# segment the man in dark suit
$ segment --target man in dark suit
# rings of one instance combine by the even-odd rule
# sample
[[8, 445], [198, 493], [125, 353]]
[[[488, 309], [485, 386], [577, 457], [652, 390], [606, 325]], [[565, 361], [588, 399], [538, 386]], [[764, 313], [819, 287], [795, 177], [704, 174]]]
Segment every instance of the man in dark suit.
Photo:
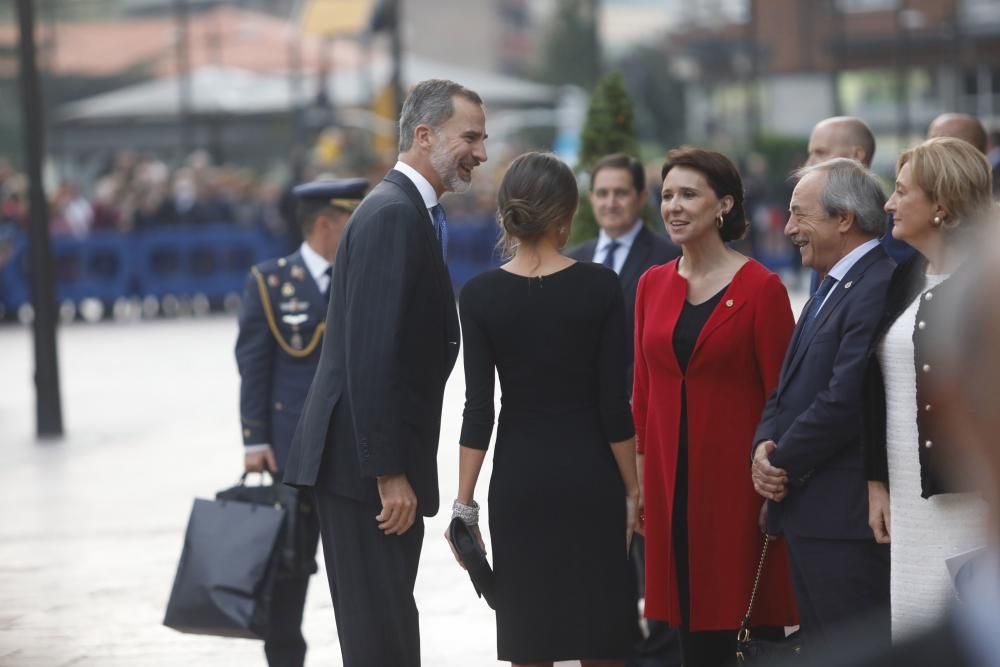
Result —
[[879, 620], [878, 635], [888, 641], [889, 556], [887, 546], [877, 544], [868, 523], [867, 490], [860, 436], [862, 387], [868, 344], [882, 312], [893, 263], [877, 240], [885, 226], [884, 197], [878, 179], [854, 159], [838, 158], [802, 169], [791, 199], [790, 218], [784, 232], [800, 250], [803, 263], [826, 276], [800, 317], [783, 364], [779, 386], [767, 402], [752, 445], [752, 476], [757, 493], [769, 499], [767, 506], [769, 532], [786, 536], [795, 591], [806, 645], [831, 642], [839, 626], [848, 619], [873, 612]]
[[629, 333], [628, 376], [630, 383], [633, 371], [632, 338], [636, 292], [639, 278], [650, 267], [666, 263], [680, 255], [680, 249], [663, 236], [652, 232], [644, 224], [641, 215], [648, 197], [643, 166], [637, 159], [624, 154], [613, 154], [602, 158], [596, 162], [591, 172], [591, 186], [589, 197], [599, 230], [598, 237], [567, 250], [565, 254], [577, 260], [604, 264], [618, 273], [624, 290]]
[[[592, 168], [589, 198], [599, 230], [598, 237], [567, 250], [565, 254], [579, 261], [601, 263], [618, 272], [625, 296], [628, 333], [627, 377], [629, 395], [632, 391], [635, 299], [639, 278], [650, 267], [666, 263], [680, 255], [680, 249], [663, 236], [651, 232], [640, 217], [648, 197], [643, 166], [636, 158], [623, 154], [612, 154], [599, 159]], [[629, 658], [629, 667], [657, 666], [670, 667], [682, 663], [677, 633], [659, 621], [648, 620], [648, 636], [636, 646], [634, 655]], [[632, 555], [637, 567], [637, 588], [640, 598], [644, 587], [644, 545], [642, 535], [636, 535], [633, 540]]]
[[456, 306], [446, 265], [447, 227], [439, 198], [446, 192], [467, 190], [474, 168], [486, 160], [485, 108], [479, 95], [451, 81], [429, 80], [416, 85], [405, 100], [401, 114], [399, 161], [357, 208], [343, 238], [334, 270], [327, 326], [320, 362], [297, 429], [284, 474], [285, 483], [315, 489], [328, 575], [345, 667], [417, 667], [420, 663], [418, 614], [413, 594], [424, 530], [423, 517], [437, 513], [439, 496], [436, 458], [444, 387], [460, 348]]
[[[239, 319], [239, 332], [235, 353], [241, 377], [240, 406], [247, 473], [267, 470], [279, 475], [286, 461], [292, 436], [320, 357], [318, 345], [324, 333], [330, 273], [342, 233], [355, 206], [361, 201], [369, 185], [365, 179], [323, 180], [295, 187], [294, 191], [298, 204], [297, 215], [305, 241], [292, 255], [254, 265], [246, 282]], [[307, 648], [300, 628], [310, 574], [281, 573], [277, 581], [272, 604], [271, 626], [263, 647], [270, 667], [302, 667]], [[297, 515], [301, 532], [299, 561], [311, 561], [315, 558], [320, 526], [307, 500], [302, 499]]]

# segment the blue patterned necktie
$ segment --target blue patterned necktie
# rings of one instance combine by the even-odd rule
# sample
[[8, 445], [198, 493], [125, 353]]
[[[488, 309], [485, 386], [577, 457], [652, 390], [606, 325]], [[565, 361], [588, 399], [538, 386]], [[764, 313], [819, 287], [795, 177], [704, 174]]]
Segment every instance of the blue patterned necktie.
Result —
[[443, 207], [439, 204], [437, 204], [430, 209], [432, 216], [436, 235], [441, 247], [442, 258], [446, 264], [447, 262], [448, 232], [446, 216]]
[[837, 282], [837, 278], [827, 275], [822, 282], [813, 297], [803, 318], [803, 336], [807, 333], [813, 324], [827, 296], [831, 291]]
[[606, 248], [606, 252], [602, 264], [607, 267], [615, 271], [615, 251], [622, 245], [616, 240], [611, 240]]

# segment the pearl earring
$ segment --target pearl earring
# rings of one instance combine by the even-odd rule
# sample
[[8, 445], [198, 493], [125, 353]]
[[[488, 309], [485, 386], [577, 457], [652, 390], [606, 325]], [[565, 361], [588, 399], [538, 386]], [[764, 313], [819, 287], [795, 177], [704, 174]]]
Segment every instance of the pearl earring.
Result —
[[933, 226], [938, 227], [940, 227], [943, 221], [942, 221], [941, 217], [937, 216], [935, 216], [932, 221]]

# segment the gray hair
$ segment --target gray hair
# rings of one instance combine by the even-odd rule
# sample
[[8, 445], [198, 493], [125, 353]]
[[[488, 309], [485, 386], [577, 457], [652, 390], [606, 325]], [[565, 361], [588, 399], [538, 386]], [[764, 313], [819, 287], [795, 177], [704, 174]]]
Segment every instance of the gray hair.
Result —
[[828, 174], [820, 202], [828, 216], [853, 212], [858, 228], [863, 232], [878, 237], [884, 233], [886, 225], [886, 214], [884, 210], [886, 198], [878, 178], [858, 161], [847, 158], [834, 158], [824, 162], [797, 170], [794, 175], [798, 180], [811, 173], [821, 171]]
[[453, 97], [460, 96], [476, 104], [483, 105], [481, 97], [476, 93], [453, 81], [441, 79], [430, 79], [418, 83], [410, 91], [403, 104], [399, 122], [399, 152], [408, 151], [412, 146], [416, 128], [420, 125], [426, 125], [437, 131], [454, 113]]

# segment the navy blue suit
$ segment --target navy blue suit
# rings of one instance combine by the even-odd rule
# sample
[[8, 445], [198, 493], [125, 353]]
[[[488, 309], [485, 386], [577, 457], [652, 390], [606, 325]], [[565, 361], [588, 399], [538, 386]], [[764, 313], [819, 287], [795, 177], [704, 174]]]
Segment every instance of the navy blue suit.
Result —
[[769, 399], [754, 438], [755, 446], [766, 439], [777, 443], [777, 450], [770, 455], [771, 464], [788, 472], [790, 491], [782, 503], [768, 502], [769, 531], [787, 536], [793, 581], [805, 634], [829, 639], [831, 630], [852, 617], [884, 608], [885, 635], [888, 639], [888, 548], [876, 544], [868, 524], [867, 486], [861, 442], [862, 389], [867, 347], [881, 316], [894, 264], [880, 244], [859, 259], [836, 285], [811, 326], [803, 335], [804, 318], [800, 318], [783, 364], [779, 386]]
[[[273, 450], [280, 470], [284, 468], [293, 434], [319, 360], [321, 343], [324, 334], [327, 302], [297, 251], [287, 257], [266, 261], [253, 267], [247, 278], [240, 312], [236, 356], [241, 378], [240, 405], [244, 445], [269, 444]], [[275, 586], [271, 627], [265, 641], [265, 651], [270, 665], [283, 667], [303, 664], [306, 646], [300, 630], [309, 576], [280, 578]], [[319, 524], [311, 507], [300, 507], [300, 524], [304, 529], [303, 558], [314, 558], [319, 537]]]
[[[319, 366], [295, 434], [283, 478], [286, 483], [314, 490], [321, 526], [327, 572], [345, 667], [420, 667], [419, 616], [413, 595], [424, 529], [423, 516], [433, 516], [439, 509], [437, 458], [444, 388], [459, 351], [460, 329], [454, 294], [430, 213], [414, 183], [402, 173], [392, 169], [355, 210], [342, 238], [333, 275], [328, 325]], [[417, 498], [418, 519], [405, 534], [386, 536], [374, 521], [381, 508], [376, 477], [404, 473]]]

